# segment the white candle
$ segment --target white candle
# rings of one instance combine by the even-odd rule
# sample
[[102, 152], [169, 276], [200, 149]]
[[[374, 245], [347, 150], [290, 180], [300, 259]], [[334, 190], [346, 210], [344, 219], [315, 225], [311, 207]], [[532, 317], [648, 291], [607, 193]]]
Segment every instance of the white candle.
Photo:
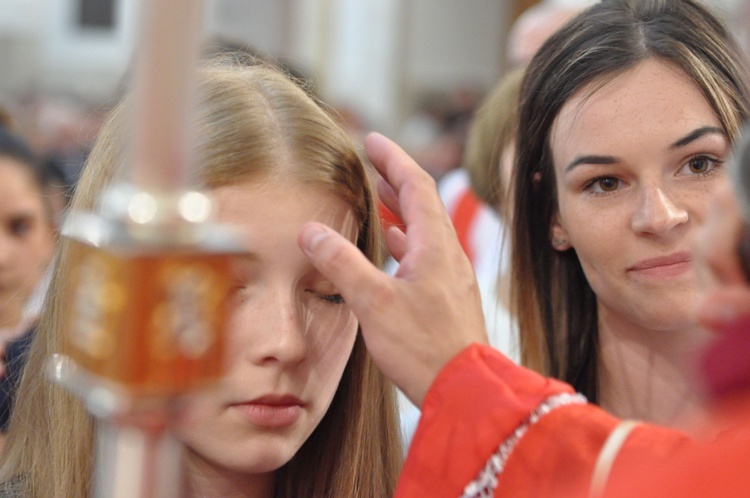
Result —
[[201, 31], [202, 4], [201, 0], [143, 0], [141, 31], [135, 59], [134, 87], [135, 91], [134, 115], [132, 121], [133, 145], [132, 180], [139, 188], [171, 191], [185, 186], [189, 164], [190, 138], [189, 119], [191, 104], [193, 73], [200, 45]]

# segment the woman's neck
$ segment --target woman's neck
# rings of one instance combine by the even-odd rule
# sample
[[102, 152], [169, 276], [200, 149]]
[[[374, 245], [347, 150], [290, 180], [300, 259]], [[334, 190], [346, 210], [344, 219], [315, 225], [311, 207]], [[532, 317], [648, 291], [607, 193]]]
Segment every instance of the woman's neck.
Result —
[[187, 450], [185, 470], [185, 487], [186, 491], [184, 495], [190, 498], [273, 498], [275, 483], [273, 473], [259, 474], [248, 474], [219, 469]]
[[679, 330], [651, 330], [640, 327], [600, 309], [599, 332], [599, 400], [602, 407], [617, 417], [638, 420], [673, 427], [683, 425], [687, 417], [702, 413], [702, 400], [692, 375], [695, 355], [708, 338], [708, 333], [696, 326]]

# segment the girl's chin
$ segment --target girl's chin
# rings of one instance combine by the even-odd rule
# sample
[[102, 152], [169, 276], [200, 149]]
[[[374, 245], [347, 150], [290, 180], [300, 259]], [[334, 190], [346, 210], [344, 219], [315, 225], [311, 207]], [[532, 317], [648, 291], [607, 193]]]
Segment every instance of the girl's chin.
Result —
[[228, 444], [213, 451], [199, 452], [194, 449], [188, 448], [188, 467], [199, 472], [201, 468], [214, 474], [238, 474], [247, 476], [268, 474], [274, 472], [289, 462], [295, 454], [294, 450], [283, 448], [264, 448], [259, 451], [255, 449], [239, 448], [233, 451]]

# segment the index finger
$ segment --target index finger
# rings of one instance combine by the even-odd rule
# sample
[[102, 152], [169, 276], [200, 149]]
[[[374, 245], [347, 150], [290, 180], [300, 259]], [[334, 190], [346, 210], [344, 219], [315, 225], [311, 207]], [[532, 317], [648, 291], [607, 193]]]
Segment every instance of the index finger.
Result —
[[418, 174], [423, 174], [429, 178], [429, 175], [400, 147], [396, 143], [384, 136], [376, 132], [372, 132], [367, 135], [365, 139], [365, 147], [367, 154], [373, 165], [385, 180], [393, 187], [397, 194], [402, 187], [411, 180], [411, 175]]
[[440, 219], [450, 225], [450, 221], [438, 194], [434, 179], [425, 171], [402, 149], [392, 141], [382, 135], [375, 133], [371, 133], [366, 137], [365, 145], [368, 156], [374, 166], [393, 190], [398, 201], [398, 210], [402, 220], [408, 228], [407, 235], [414, 234], [415, 229], [419, 231], [423, 221]]

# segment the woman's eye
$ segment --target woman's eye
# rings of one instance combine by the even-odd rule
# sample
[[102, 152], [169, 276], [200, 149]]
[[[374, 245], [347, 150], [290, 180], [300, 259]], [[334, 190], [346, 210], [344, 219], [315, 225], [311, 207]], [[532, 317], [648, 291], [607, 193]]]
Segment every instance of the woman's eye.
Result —
[[590, 191], [594, 193], [606, 193], [615, 191], [622, 185], [619, 179], [612, 177], [600, 177], [592, 180], [586, 185], [585, 189]]
[[716, 158], [703, 155], [692, 157], [681, 169], [681, 173], [691, 175], [705, 175], [710, 173], [719, 165], [724, 162]]
[[710, 166], [709, 162], [707, 158], [696, 158], [689, 161], [688, 166], [691, 172], [696, 173], [703, 173], [707, 171]]

